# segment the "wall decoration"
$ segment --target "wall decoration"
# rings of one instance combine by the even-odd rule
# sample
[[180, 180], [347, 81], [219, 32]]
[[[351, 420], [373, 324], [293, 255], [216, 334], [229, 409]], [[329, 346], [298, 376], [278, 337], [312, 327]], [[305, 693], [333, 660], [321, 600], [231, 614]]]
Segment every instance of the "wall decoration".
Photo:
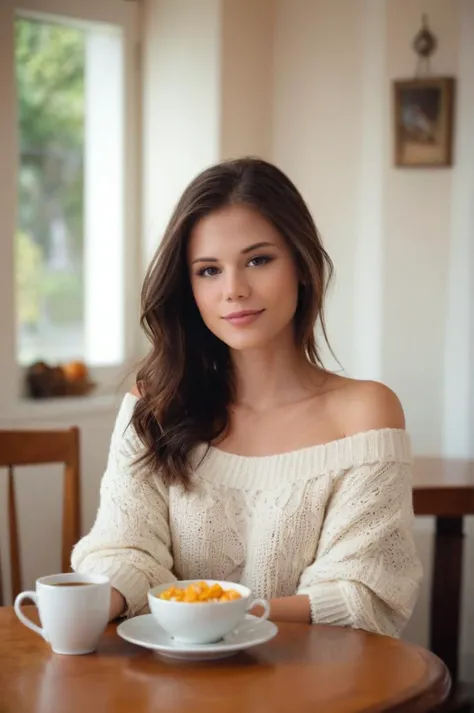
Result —
[[395, 165], [405, 167], [427, 167], [450, 166], [453, 160], [453, 132], [455, 93], [455, 78], [447, 76], [435, 76], [431, 74], [430, 61], [431, 55], [437, 50], [438, 40], [428, 27], [428, 18], [425, 13], [422, 18], [422, 27], [413, 40], [413, 48], [418, 58], [414, 78], [395, 80], [393, 86]]
[[395, 133], [395, 162], [397, 166], [428, 167], [452, 165], [453, 119], [455, 80], [451, 77], [432, 77], [424, 79], [394, 81]]

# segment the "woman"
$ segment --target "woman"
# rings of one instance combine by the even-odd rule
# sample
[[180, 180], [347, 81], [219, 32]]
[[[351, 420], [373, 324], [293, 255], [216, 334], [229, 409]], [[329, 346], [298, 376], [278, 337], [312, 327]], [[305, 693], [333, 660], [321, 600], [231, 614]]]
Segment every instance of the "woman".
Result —
[[325, 338], [323, 299], [332, 268], [306, 204], [290, 180], [274, 166], [258, 159], [243, 159], [217, 165], [201, 173], [183, 193], [145, 279], [142, 294], [142, 323], [152, 347], [137, 376], [137, 388], [124, 398], [113, 433], [97, 518], [91, 532], [76, 545], [71, 562], [76, 571], [108, 574], [113, 587], [111, 618], [143, 612], [149, 587], [178, 579], [211, 578], [246, 583], [256, 596], [270, 599], [272, 620], [343, 625], [398, 636], [413, 609], [421, 574], [412, 534], [411, 457], [402, 408], [396, 395], [382, 384], [345, 378], [324, 369], [313, 329], [318, 321]]

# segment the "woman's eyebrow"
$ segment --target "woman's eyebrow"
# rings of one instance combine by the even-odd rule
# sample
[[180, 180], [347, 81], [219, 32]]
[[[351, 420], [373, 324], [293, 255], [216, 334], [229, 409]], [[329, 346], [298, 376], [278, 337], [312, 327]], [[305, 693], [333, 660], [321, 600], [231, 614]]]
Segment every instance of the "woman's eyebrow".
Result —
[[[255, 250], [259, 249], [263, 247], [275, 247], [274, 243], [269, 242], [265, 241], [266, 242], [261, 242], [253, 244], [245, 248], [241, 252], [241, 254], [246, 254]], [[218, 262], [218, 259], [214, 257], [199, 257], [192, 260], [192, 264], [200, 262]]]

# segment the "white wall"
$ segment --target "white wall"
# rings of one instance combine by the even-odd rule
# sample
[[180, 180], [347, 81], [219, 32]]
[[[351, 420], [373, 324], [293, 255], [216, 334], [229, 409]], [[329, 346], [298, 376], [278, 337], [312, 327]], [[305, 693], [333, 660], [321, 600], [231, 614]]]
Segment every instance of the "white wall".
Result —
[[474, 371], [472, 367], [474, 360], [474, 140], [473, 124], [474, 102], [474, 3], [470, 0], [459, 0], [458, 95], [458, 105], [456, 127], [456, 168], [453, 174], [451, 223], [449, 253], [447, 260], [448, 277], [444, 380], [445, 386], [443, 445], [448, 454], [474, 457]]
[[352, 295], [354, 291], [354, 271], [352, 266], [355, 258], [357, 213], [356, 189], [358, 177], [361, 98], [363, 25], [357, 3], [338, 0], [308, 2], [304, 0], [286, 1], [277, 1], [274, 57], [275, 55], [273, 158], [289, 175], [302, 191], [311, 208], [324, 241], [337, 267], [336, 283], [328, 309], [329, 337], [339, 359], [345, 366], [350, 359], [352, 347]]
[[[337, 276], [328, 311], [329, 333], [338, 357], [350, 375], [381, 379], [394, 388], [402, 399], [416, 454], [474, 456], [474, 398], [472, 361], [474, 337], [474, 145], [474, 3], [466, 0], [276, 0], [273, 158], [293, 177], [307, 199], [335, 264]], [[391, 80], [414, 75], [415, 57], [410, 47], [423, 11], [429, 11], [430, 22], [441, 43], [432, 63], [434, 71], [458, 76], [459, 89], [456, 134], [456, 163], [453, 169], [409, 170], [392, 167]], [[425, 579], [419, 603], [406, 637], [428, 644], [428, 613], [432, 547], [432, 522], [418, 519], [417, 538], [425, 569]], [[463, 627], [463, 674], [474, 680], [473, 538], [471, 533], [466, 546]]]
[[150, 0], [144, 4], [143, 27], [143, 156], [144, 162], [143, 185], [143, 229], [145, 244], [144, 256], [146, 264], [154, 252], [179, 195], [190, 180], [204, 168], [219, 159], [220, 119], [221, 46], [220, 42], [221, 12], [219, 0], [203, 0], [198, 3], [187, 0]]
[[154, 251], [180, 193], [191, 179], [205, 167], [223, 158], [228, 158], [245, 153], [253, 153], [268, 157], [271, 151], [273, 57], [273, 0], [203, 0], [198, 3], [188, 0], [150, 0], [144, 4], [143, 25], [143, 137], [144, 159], [143, 186], [144, 190], [143, 221], [146, 263]]
[[258, 155], [269, 160], [272, 150], [272, 128], [273, 60], [274, 0], [223, 0], [221, 19], [221, 109], [220, 136], [220, 157], [224, 159], [247, 155]]

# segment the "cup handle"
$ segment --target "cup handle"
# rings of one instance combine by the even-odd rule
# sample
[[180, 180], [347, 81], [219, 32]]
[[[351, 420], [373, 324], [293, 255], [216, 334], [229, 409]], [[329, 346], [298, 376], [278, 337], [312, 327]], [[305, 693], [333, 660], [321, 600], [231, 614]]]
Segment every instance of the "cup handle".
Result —
[[28, 618], [24, 614], [21, 610], [21, 605], [24, 600], [30, 600], [34, 602], [35, 606], [38, 606], [36, 592], [30, 591], [26, 591], [19, 594], [16, 598], [14, 604], [14, 610], [17, 616], [22, 623], [46, 640], [47, 640], [44, 629], [41, 628]]

